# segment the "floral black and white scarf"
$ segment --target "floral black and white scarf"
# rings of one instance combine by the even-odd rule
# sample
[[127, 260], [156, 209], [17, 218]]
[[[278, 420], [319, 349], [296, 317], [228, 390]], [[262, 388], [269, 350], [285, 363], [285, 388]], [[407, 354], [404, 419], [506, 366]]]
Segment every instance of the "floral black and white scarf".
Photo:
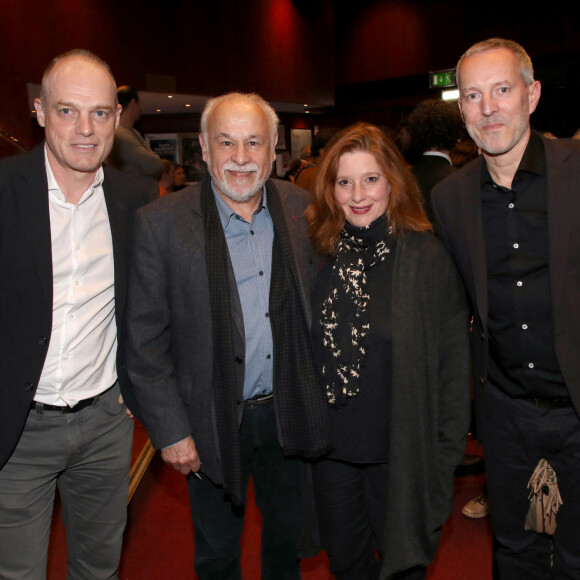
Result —
[[383, 262], [391, 252], [392, 243], [391, 232], [386, 215], [382, 216], [366, 227], [357, 227], [347, 222], [339, 237], [336, 259], [332, 267], [330, 283], [330, 292], [323, 302], [320, 322], [323, 334], [322, 341], [325, 353], [323, 357], [322, 375], [326, 390], [328, 403], [334, 407], [339, 401], [343, 406], [348, 399], [357, 395], [360, 390], [359, 380], [361, 363], [367, 352], [367, 336], [371, 327], [367, 309], [370, 297], [366, 290], [367, 271], [378, 263]]

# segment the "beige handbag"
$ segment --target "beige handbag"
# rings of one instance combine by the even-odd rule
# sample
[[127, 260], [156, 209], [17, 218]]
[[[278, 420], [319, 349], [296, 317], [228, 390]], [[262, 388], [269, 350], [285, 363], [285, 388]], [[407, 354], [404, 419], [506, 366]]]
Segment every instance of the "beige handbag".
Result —
[[560, 507], [563, 503], [557, 484], [557, 477], [554, 470], [544, 457], [538, 463], [535, 470], [528, 483], [530, 504], [525, 523], [525, 529], [548, 534], [553, 535], [556, 529], [556, 516]]

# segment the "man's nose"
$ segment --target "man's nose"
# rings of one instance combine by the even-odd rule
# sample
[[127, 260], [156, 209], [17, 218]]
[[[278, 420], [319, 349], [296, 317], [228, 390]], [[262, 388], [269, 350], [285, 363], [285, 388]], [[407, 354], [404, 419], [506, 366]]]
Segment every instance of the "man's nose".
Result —
[[93, 132], [93, 125], [89, 113], [84, 112], [79, 115], [77, 123], [77, 132], [85, 136], [90, 136]]
[[232, 158], [238, 165], [243, 165], [249, 161], [249, 156], [245, 146], [243, 143], [239, 143], [236, 147], [233, 153]]
[[486, 116], [490, 116], [497, 111], [497, 104], [495, 98], [491, 95], [487, 95], [483, 94], [481, 103], [482, 107], [482, 113]]

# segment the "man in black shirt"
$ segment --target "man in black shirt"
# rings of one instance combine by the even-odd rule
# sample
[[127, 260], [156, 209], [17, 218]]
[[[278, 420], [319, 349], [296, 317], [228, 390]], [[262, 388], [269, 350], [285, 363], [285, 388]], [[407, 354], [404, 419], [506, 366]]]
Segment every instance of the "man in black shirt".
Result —
[[[566, 140], [548, 140], [531, 131], [529, 118], [540, 98], [541, 84], [534, 80], [531, 60], [522, 47], [512, 41], [491, 39], [473, 46], [460, 58], [457, 69], [460, 94], [459, 104], [468, 131], [484, 155], [435, 187], [432, 198], [437, 230], [454, 258], [463, 279], [473, 316], [472, 344], [477, 417], [487, 459], [488, 490], [495, 541], [494, 563], [497, 576], [504, 579], [580, 578], [580, 418], [580, 206], [580, 143]], [[553, 535], [526, 528], [526, 518], [530, 505], [528, 483], [541, 458], [547, 460], [555, 472], [563, 504], [554, 516], [558, 527]]]

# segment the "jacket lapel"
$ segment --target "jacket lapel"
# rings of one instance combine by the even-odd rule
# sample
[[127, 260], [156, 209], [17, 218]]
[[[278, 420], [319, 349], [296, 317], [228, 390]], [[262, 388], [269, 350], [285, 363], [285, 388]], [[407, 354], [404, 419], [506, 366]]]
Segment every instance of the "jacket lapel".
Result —
[[23, 227], [30, 240], [30, 251], [37, 268], [42, 290], [49, 307], [52, 311], [53, 291], [53, 282], [51, 236], [47, 180], [44, 162], [44, 145], [42, 144], [29, 153], [31, 162], [32, 171], [20, 174], [20, 179], [15, 180], [15, 197]]
[[552, 308], [554, 325], [556, 323], [565, 288], [567, 267], [572, 250], [570, 246], [573, 228], [579, 226], [574, 221], [575, 214], [574, 207], [575, 200], [573, 193], [580, 189], [580, 171], [578, 166], [571, 161], [570, 153], [557, 142], [548, 142], [544, 141], [546, 156], [547, 176], [548, 218], [550, 274]]
[[487, 335], [488, 317], [488, 298], [487, 275], [487, 263], [482, 219], [481, 200], [479, 186], [470, 194], [472, 198], [467, 204], [467, 194], [461, 201], [465, 204], [464, 211], [466, 217], [465, 226], [467, 230], [466, 240], [468, 240], [468, 244], [477, 308], [484, 329]]
[[[482, 216], [480, 188], [480, 181], [481, 163], [476, 163], [470, 169], [470, 173], [465, 178], [465, 185], [456, 198], [458, 205], [457, 212], [458, 218], [463, 220], [461, 226], [464, 230], [464, 234], [460, 239], [466, 240], [468, 262], [466, 275], [470, 270], [473, 286], [473, 294], [475, 301], [475, 307], [481, 321], [483, 329], [487, 334], [488, 318], [487, 275], [487, 266]], [[461, 247], [456, 250], [461, 253]]]
[[127, 218], [127, 203], [122, 199], [122, 194], [115, 185], [107, 168], [105, 166], [105, 175], [103, 183], [103, 188], [111, 231], [113, 248], [115, 287], [115, 312], [118, 329], [122, 321], [126, 299], [126, 280], [127, 275], [126, 252]]
[[[227, 256], [228, 276], [228, 280], [230, 296], [230, 305], [232, 317], [237, 331], [242, 342], [245, 346], [245, 332], [243, 318], [243, 314], [234, 273], [230, 258], [229, 251]], [[201, 196], [193, 196], [193, 203], [192, 212], [198, 215], [203, 225], [204, 222], [201, 206]], [[192, 221], [191, 227], [193, 231], [194, 226], [195, 227]], [[202, 184], [202, 187], [206, 186]], [[207, 186], [212, 187], [209, 184]]]
[[[291, 266], [294, 278], [297, 282], [301, 300], [304, 308], [307, 319], [310, 323], [311, 317], [311, 310], [309, 274], [309, 264], [303, 262], [304, 248], [303, 234], [297, 231], [297, 222], [304, 219], [301, 215], [297, 215], [296, 209], [293, 205], [291, 195], [286, 195], [281, 187], [276, 187], [282, 206], [291, 248]], [[308, 258], [310, 258], [310, 252], [308, 252]]]

